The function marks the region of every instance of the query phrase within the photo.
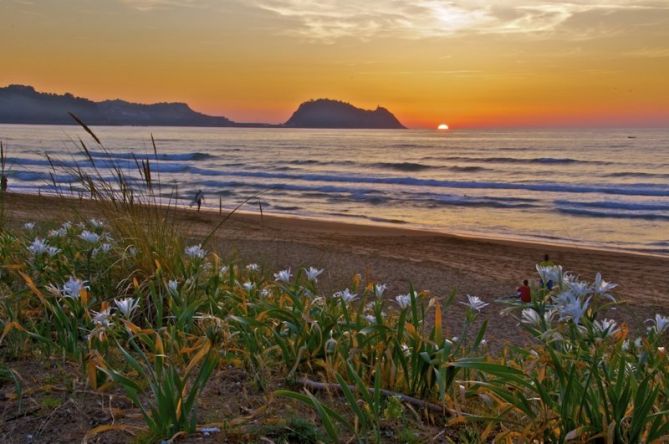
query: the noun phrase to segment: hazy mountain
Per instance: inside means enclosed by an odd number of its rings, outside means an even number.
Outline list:
[[[137,104],[121,100],[110,100],[95,102],[88,99],[76,97],[68,93],[62,95],[36,92],[32,86],[11,85],[0,89],[0,123],[47,124],[71,124],[75,123],[68,113],[72,112],[89,125],[133,125],[142,126],[146,125],[167,126],[236,126],[235,122],[223,117],[209,116],[192,110],[186,103]]]
[[[186,103],[169,103],[141,104],[129,102],[120,99],[97,102],[84,98],[76,97],[68,93],[62,95],[38,92],[31,86],[11,85],[0,89],[0,123],[25,124],[76,124],[68,113],[73,113],[89,125],[171,126],[246,127],[336,128],[405,128],[387,109],[379,107],[373,111],[359,109],[345,102],[323,99],[309,101],[301,104],[298,109],[284,125],[275,125],[259,123],[238,123],[223,117],[212,116],[194,111]]]
[[[364,110],[345,102],[327,99],[320,99],[303,102],[283,126],[295,128],[352,128],[385,129],[401,129],[405,128],[394,115],[384,108],[378,107],[374,110]]]

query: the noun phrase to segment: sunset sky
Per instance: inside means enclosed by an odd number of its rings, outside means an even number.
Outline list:
[[[242,121],[284,122],[301,101],[322,97],[341,99],[366,108],[385,106],[409,127],[435,127],[443,121],[454,127],[551,126],[669,126],[669,1],[619,0],[566,1],[510,0],[491,1],[389,0],[33,0],[0,0],[0,55],[0,87],[13,83],[30,84],[43,91],[73,94],[94,99],[121,98],[138,102],[183,101],[200,111]]]

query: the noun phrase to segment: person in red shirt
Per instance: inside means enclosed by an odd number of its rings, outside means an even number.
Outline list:
[[[518,297],[520,298],[522,302],[526,303],[530,303],[531,301],[531,290],[528,284],[528,280],[524,280],[522,286],[518,287],[517,292]]]

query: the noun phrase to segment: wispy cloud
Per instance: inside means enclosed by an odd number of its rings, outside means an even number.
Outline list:
[[[353,37],[366,39],[377,36],[391,35],[406,38],[417,38],[451,36],[465,33],[488,34],[543,34],[555,32],[577,15],[596,12],[603,14],[626,11],[649,10],[653,9],[669,11],[669,4],[665,1],[631,0],[582,0],[560,1],[536,0],[501,0],[495,1],[473,0],[417,0],[413,1],[397,0],[251,0],[257,7],[294,21],[297,26],[289,31],[314,40],[333,41],[343,37]]]
[[[631,57],[648,58],[669,58],[669,48],[645,48],[635,51],[631,51],[624,54]]]
[[[201,0],[119,0],[124,4],[141,11],[147,11],[164,8],[173,7],[201,7],[205,2]]]

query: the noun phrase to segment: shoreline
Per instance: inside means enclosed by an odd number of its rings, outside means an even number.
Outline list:
[[[498,314],[505,306],[500,300],[513,294],[522,280],[538,281],[535,265],[548,253],[554,262],[591,283],[598,271],[604,279],[619,284],[613,293],[621,303],[605,315],[628,325],[633,333],[644,330],[644,321],[657,313],[669,315],[669,258],[658,256],[556,245],[462,236],[409,229],[405,227],[388,227],[317,220],[279,215],[238,212],[228,219],[205,247],[220,254],[223,260],[244,263],[258,263],[268,274],[289,267],[295,272],[302,267],[314,266],[326,269],[318,283],[323,295],[349,287],[353,276],[359,272],[366,281],[383,282],[389,285],[386,298],[390,301],[398,294],[406,293],[411,285],[443,301],[454,290],[457,301],[461,301],[469,294],[479,296],[490,304],[480,318],[489,321],[488,338],[500,343],[526,341],[526,337],[517,326],[518,319]],[[8,193],[5,202],[6,217],[16,226],[25,222],[53,220],[59,222],[73,218],[73,207],[77,207],[83,217],[99,217],[93,201]],[[192,243],[200,243],[221,219],[217,211],[197,211],[179,208],[174,212],[175,222],[183,228],[185,238]],[[456,302],[448,308],[444,318],[447,324],[446,334],[459,335],[465,308]]]
[[[437,228],[433,229],[426,227],[412,227],[410,223],[398,223],[368,220],[349,220],[344,216],[313,216],[297,214],[274,213],[270,211],[263,211],[262,217],[259,211],[243,210],[223,207],[221,214],[215,207],[203,206],[199,214],[207,215],[211,217],[223,217],[234,212],[233,217],[242,218],[264,218],[269,220],[276,219],[284,222],[297,221],[301,223],[319,226],[327,225],[340,230],[351,232],[358,232],[366,234],[378,230],[382,231],[383,235],[394,234],[420,237],[429,236],[436,236],[464,241],[500,243],[498,244],[521,247],[535,247],[553,250],[572,251],[581,251],[589,253],[609,253],[647,257],[669,260],[669,255],[621,248],[588,245],[584,246],[569,240],[561,241],[537,239],[528,239],[520,237],[461,231],[450,231]],[[45,192],[41,194],[18,192],[9,190],[8,195],[21,196],[28,198],[61,199],[65,198],[72,201],[79,201],[79,198],[72,196],[59,196],[58,194]],[[171,207],[179,212],[190,213],[199,213],[192,206],[184,205],[179,205]],[[82,201],[92,203],[88,198]]]
[[[348,221],[343,217],[332,216],[331,218],[325,217],[265,212],[263,218],[275,218],[285,220],[298,220],[305,223],[324,224],[359,227],[361,232],[370,229],[395,231],[399,234],[404,234],[416,236],[441,236],[466,241],[476,241],[489,242],[519,246],[526,246],[543,247],[547,249],[561,249],[571,251],[575,250],[593,253],[612,253],[650,257],[669,260],[669,255],[612,247],[582,246],[566,240],[562,242],[537,239],[525,239],[518,237],[482,233],[458,231],[452,231],[419,227],[411,227],[409,223],[378,222],[369,220],[363,221]],[[259,213],[247,210],[239,210],[234,213],[244,217],[260,217]],[[205,213],[215,216],[219,216],[218,210],[202,207],[201,213]],[[188,207],[178,207],[183,210],[190,211]],[[226,213],[225,207],[222,213]],[[354,227],[351,231],[355,231]]]

